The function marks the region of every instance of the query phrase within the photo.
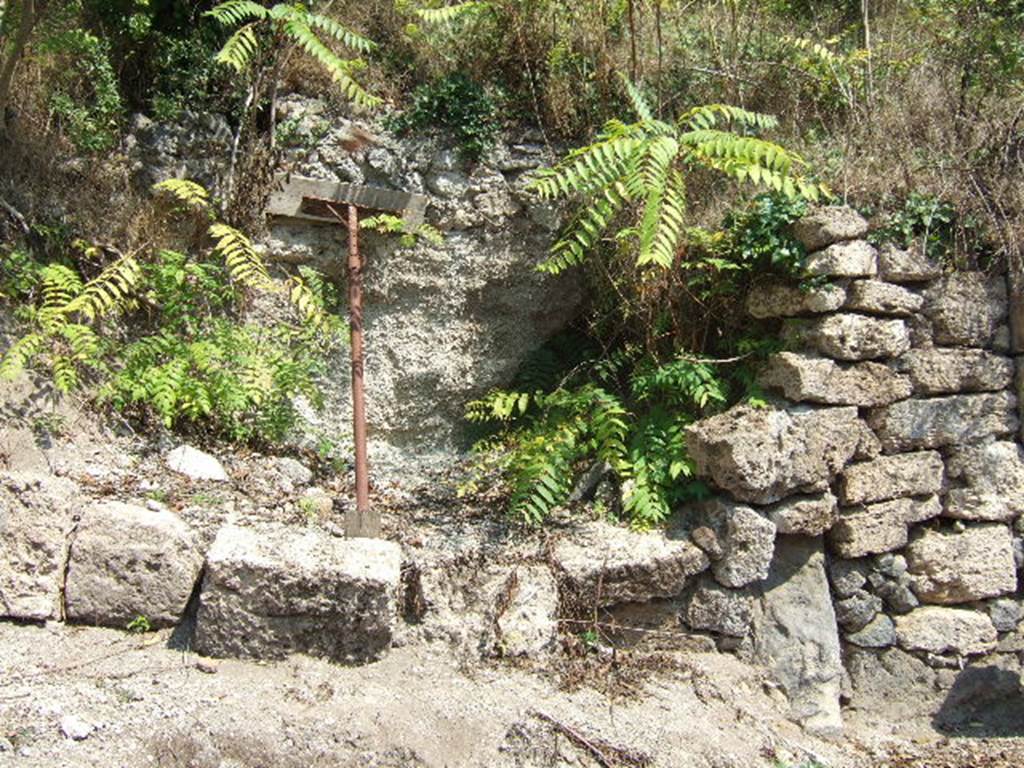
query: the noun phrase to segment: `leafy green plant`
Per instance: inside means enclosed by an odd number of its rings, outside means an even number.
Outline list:
[[[691,108],[670,124],[655,118],[650,106],[634,84],[624,79],[626,90],[638,120],[629,124],[616,120],[609,121],[593,143],[573,151],[554,168],[540,170],[531,186],[542,199],[583,198],[585,206],[552,248],[550,257],[539,268],[555,274],[583,261],[593,252],[603,236],[626,212],[632,224],[618,227],[616,237],[635,243],[637,266],[652,264],[668,269],[674,262],[685,234],[687,173],[699,168],[717,171],[742,182],[751,182],[792,198],[817,199],[828,190],[796,172],[805,164],[799,156],[777,144],[759,138],[751,133],[777,126],[774,117],[727,105],[710,105]]]
[[[940,200],[930,195],[917,192],[913,192],[905,198],[902,207],[891,213],[884,226],[873,232],[870,237],[874,243],[891,242],[903,248],[911,247],[916,241],[920,241],[929,257],[939,261],[948,260],[955,246],[956,216],[954,207],[948,202]]]
[[[460,154],[469,161],[476,161],[491,146],[500,127],[498,119],[498,103],[486,90],[462,72],[458,72],[444,76],[435,82],[421,85],[412,93],[412,106],[389,121],[389,127],[399,133],[431,128],[445,128],[455,135]]]
[[[125,626],[126,630],[132,633],[141,634],[151,632],[153,628],[148,618],[143,615],[138,615]]]

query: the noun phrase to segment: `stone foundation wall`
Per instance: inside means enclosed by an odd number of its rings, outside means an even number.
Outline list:
[[[709,555],[712,570],[688,596],[682,617],[692,628],[717,632],[771,665],[792,700],[796,718],[825,729],[837,726],[843,669],[840,654],[860,671],[892,653],[909,654],[933,669],[959,669],[980,657],[1024,652],[1024,463],[1007,318],[1005,275],[974,272],[943,273],[919,253],[886,246],[877,250],[863,239],[868,225],[849,209],[825,209],[797,224],[796,233],[809,250],[808,269],[829,283],[808,290],[782,283],[760,284],[749,297],[748,310],[755,319],[778,319],[788,349],[769,358],[759,382],[777,398],[769,408],[739,407],[691,426],[688,445],[698,468],[722,493],[691,520],[689,537]],[[798,583],[796,589],[779,575],[784,570]]]

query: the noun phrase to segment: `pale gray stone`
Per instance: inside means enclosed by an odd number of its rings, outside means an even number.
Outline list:
[[[195,649],[208,656],[279,659],[297,651],[342,662],[360,662],[379,657],[391,645],[396,621],[402,554],[397,543],[374,539],[341,539],[312,528],[297,529],[278,524],[266,524],[256,527],[226,526],[220,530],[208,554],[196,626]]]
[[[60,599],[66,562],[68,538],[75,525],[75,517],[79,509],[81,491],[73,481],[44,474],[20,472],[0,473],[0,617],[28,620],[46,620],[59,618],[61,614]]]
[[[895,283],[913,283],[933,280],[941,275],[941,269],[925,257],[922,250],[919,246],[914,246],[908,249],[902,249],[890,243],[881,246],[878,257],[880,278]]]
[[[920,452],[883,456],[870,461],[851,464],[843,470],[840,485],[840,497],[843,503],[848,505],[875,502],[899,497],[932,494],[941,492],[944,482],[944,465],[941,455],[933,450]]]
[[[768,507],[764,508],[763,512],[775,525],[779,533],[785,534],[820,535],[832,527],[838,517],[837,500],[829,491],[820,494],[805,496],[792,496]]]
[[[683,620],[692,629],[715,632],[734,637],[745,637],[749,630],[752,616],[753,598],[747,591],[724,588],[706,575],[684,602],[682,613]]]
[[[895,618],[897,641],[902,648],[913,651],[923,651],[936,654],[951,653],[961,656],[982,654],[993,650],[996,645],[997,633],[988,616],[983,613],[965,609],[927,606]]]
[[[894,368],[908,376],[916,394],[927,395],[952,394],[963,392],[975,392],[996,391],[1008,388],[1012,384],[1014,372],[1013,360],[981,349],[936,348],[912,349],[892,363]]]
[[[752,316],[759,319],[797,316],[830,312],[840,308],[846,299],[846,291],[842,286],[835,284],[811,287],[805,290],[798,286],[786,283],[774,282],[760,284],[753,287],[748,295],[746,305],[748,313]]]
[[[901,578],[907,571],[907,564],[904,556],[890,552],[886,552],[875,556],[872,560],[872,567],[878,572],[889,578]]]
[[[276,466],[278,471],[288,479],[294,483],[301,485],[308,484],[313,479],[313,474],[311,470],[296,459],[289,457],[282,457],[277,459]]]
[[[857,593],[857,591],[867,583],[867,564],[862,560],[831,559],[828,567],[829,575],[835,593],[842,598],[849,597]]]
[[[1024,616],[1024,607],[1020,598],[1007,597],[993,600],[987,606],[988,614],[996,630],[1000,632],[1014,632]]]
[[[859,588],[850,596],[835,602],[834,606],[837,622],[848,632],[855,632],[867,626],[875,617],[878,612],[882,610],[882,600],[877,596]]]
[[[925,294],[926,302],[924,312],[932,321],[935,343],[940,344],[974,347],[984,347],[990,344],[1001,320],[1006,316],[1006,284],[1002,276],[990,276],[980,272],[957,272],[945,276],[932,285]]]
[[[782,334],[790,343],[807,345],[821,354],[843,361],[858,361],[898,357],[910,348],[910,337],[905,321],[901,319],[882,319],[854,313],[840,313],[813,320],[786,320]]]
[[[873,409],[868,415],[868,423],[875,432],[886,451],[904,451],[940,447],[978,442],[992,436],[1010,435],[1018,429],[1016,398],[1008,392],[959,395],[921,400],[911,399]]]
[[[912,389],[909,380],[881,363],[866,362],[843,366],[828,358],[803,353],[782,352],[771,355],[757,378],[762,386],[779,391],[791,401],[838,405],[873,406],[888,404],[910,396]]]
[[[170,626],[177,623],[184,611],[203,563],[203,555],[197,535],[183,520],[169,510],[156,511],[120,502],[105,502],[86,509],[73,538],[68,566],[65,593],[67,616],[70,621],[122,628],[141,615],[154,627]]]
[[[489,603],[494,607],[485,640],[493,653],[505,657],[523,657],[536,658],[555,649],[558,640],[559,596],[556,582],[548,567],[541,565],[519,565],[509,574],[483,587]]]
[[[845,636],[846,641],[860,647],[867,648],[886,648],[896,644],[897,638],[894,621],[884,613],[879,613],[867,624],[859,630]]]
[[[854,240],[849,242],[836,243],[818,251],[809,254],[806,259],[805,268],[810,275],[833,277],[874,277],[878,270],[876,249],[864,240]]]
[[[718,498],[702,504],[699,509],[700,518],[715,532],[721,548],[721,556],[711,562],[711,570],[716,580],[724,586],[736,588],[761,580],[767,576],[773,553],[776,531],[775,524],[749,507]]]
[[[698,547],[686,540],[669,538],[661,531],[641,533],[600,521],[573,524],[552,548],[552,562],[565,576],[567,585],[587,604],[601,607],[626,602],[645,602],[653,599],[679,595],[691,577],[707,568],[710,560]]]
[[[863,424],[854,407],[779,410],[737,406],[722,414],[695,423],[686,429],[687,447],[700,475],[712,478],[717,485],[743,501],[766,504],[779,500],[797,491],[823,491],[828,483],[851,459],[860,445]]]
[[[61,733],[67,740],[80,741],[87,739],[96,730],[94,725],[73,714],[67,714],[62,717],[59,725]]]
[[[845,308],[849,310],[886,316],[908,316],[922,308],[924,301],[923,297],[901,286],[877,280],[855,280],[848,286]]]
[[[982,524],[957,531],[922,530],[907,547],[906,554],[913,589],[922,602],[943,605],[963,603],[1013,593],[1017,585],[1010,530],[1005,525]]]
[[[770,670],[789,700],[791,717],[809,732],[826,737],[837,737],[843,728],[839,702],[843,671],[838,633],[825,570],[825,558],[820,538],[800,537],[780,537],[768,579],[765,583],[755,613],[753,632],[755,658]]]
[[[845,206],[826,206],[817,209],[793,224],[792,229],[794,237],[803,244],[808,251],[815,251],[834,243],[863,237],[867,233],[868,227],[867,221],[852,208]]]
[[[908,525],[941,514],[941,504],[936,496],[925,500],[903,498],[877,503],[842,511],[836,524],[829,533],[829,542],[834,551],[844,558],[855,558],[899,549],[906,545],[908,538]]]
[[[186,476],[193,480],[228,481],[228,477],[221,463],[214,456],[187,445],[183,445],[169,452],[166,458],[167,468]]]
[[[947,496],[945,514],[950,517],[970,520],[1009,521],[1024,512],[1024,450],[1015,442],[998,441],[970,446],[958,446],[952,450],[947,460],[948,474],[963,483],[965,487],[952,489]]]

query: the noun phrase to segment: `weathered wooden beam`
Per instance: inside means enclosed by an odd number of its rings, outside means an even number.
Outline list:
[[[338,224],[337,218],[330,213],[327,203],[352,204],[363,210],[401,214],[410,225],[417,226],[423,222],[428,199],[423,195],[378,187],[314,179],[302,176],[280,174],[275,179],[275,188],[270,197],[268,211],[270,215],[328,223]]]

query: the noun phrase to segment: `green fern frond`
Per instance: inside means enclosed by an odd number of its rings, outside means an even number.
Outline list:
[[[431,24],[449,24],[468,15],[476,13],[489,7],[487,2],[463,2],[439,8],[416,8],[413,12],[424,21]]]
[[[628,200],[611,188],[604,190],[599,198],[583,209],[561,238],[552,247],[547,258],[538,265],[537,270],[553,274],[558,274],[573,266],[581,264],[595,247],[616,216],[623,208]]]
[[[87,283],[76,297],[67,304],[64,311],[68,314],[80,313],[91,320],[106,316],[121,308],[131,295],[141,279],[141,268],[135,257],[126,254],[109,265],[95,278]]]
[[[42,352],[47,342],[46,336],[38,333],[29,333],[14,342],[0,359],[0,380],[10,381],[16,378],[23,372],[30,362],[34,358]]]
[[[158,183],[153,186],[153,190],[158,193],[166,193],[181,203],[193,207],[203,209],[207,208],[209,204],[209,193],[204,187],[190,180],[173,178]]]
[[[252,287],[266,287],[271,281],[263,260],[256,251],[248,237],[239,231],[223,223],[216,223],[210,227],[209,233],[215,240],[214,250],[223,256],[232,280],[238,283]]]
[[[241,74],[251,63],[259,48],[259,42],[256,31],[256,22],[251,22],[234,31],[216,55],[214,61],[230,67]]]
[[[291,38],[308,54],[320,63],[339,86],[347,99],[362,107],[372,107],[380,103],[381,99],[365,91],[354,79],[351,74],[354,70],[364,66],[361,60],[343,60],[327,47],[304,21],[292,20],[285,23],[285,28]]]
[[[251,0],[226,0],[205,13],[204,16],[209,16],[224,26],[235,26],[243,22],[254,20],[261,20],[269,17],[269,10],[260,4]]]
[[[624,85],[628,99],[633,110],[640,120],[646,122],[653,121],[654,117],[653,113],[647,101],[637,86],[628,78],[623,75],[619,75]]]
[[[332,18],[318,14],[310,14],[306,20],[310,27],[317,29],[351,49],[363,53],[368,53],[376,50],[378,44],[352,31]]]

